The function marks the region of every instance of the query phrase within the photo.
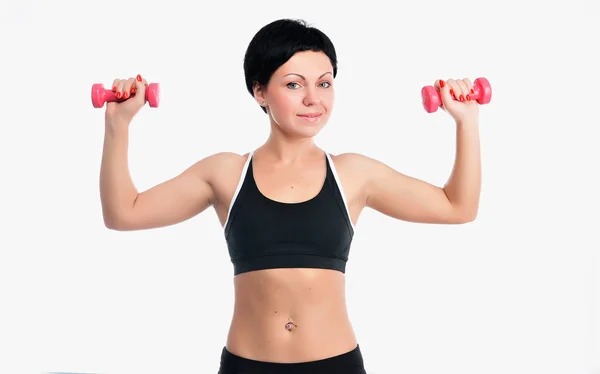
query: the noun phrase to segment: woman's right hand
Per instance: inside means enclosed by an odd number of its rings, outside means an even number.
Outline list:
[[[124,101],[116,102],[108,102],[106,106],[105,118],[106,122],[115,125],[129,125],[133,118],[145,104],[145,92],[148,85],[147,81],[138,74],[136,78],[122,79],[115,79],[112,85],[112,90],[119,99],[124,99]]]

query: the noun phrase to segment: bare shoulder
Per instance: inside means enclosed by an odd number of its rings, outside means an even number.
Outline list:
[[[201,162],[207,162],[202,169],[209,170],[207,181],[210,185],[214,193],[212,202],[221,220],[225,217],[233,195],[239,182],[245,164],[249,157],[249,153],[242,154],[231,152],[221,152],[211,155]]]
[[[240,154],[232,152],[225,151],[221,152],[218,152],[210,155],[199,161],[205,163],[217,166],[218,165],[223,165],[234,164],[240,162],[244,162],[247,158],[248,154]]]
[[[372,178],[373,171],[377,169],[378,161],[372,158],[359,153],[348,152],[335,155],[330,153],[330,155],[347,198],[353,218],[356,221],[361,210],[366,204],[368,197],[368,188],[369,182]]]
[[[360,180],[362,181],[366,181],[367,177],[379,168],[385,165],[379,161],[363,154],[351,152],[341,153],[337,155],[331,154],[331,156],[336,168],[340,174],[344,174],[356,181]]]
[[[248,154],[243,155],[238,153],[223,151],[225,152],[218,152],[210,155],[196,162],[192,167],[204,175],[217,178],[232,172],[235,173],[237,167],[241,168],[247,159]]]
[[[186,170],[181,175],[188,175],[192,178],[185,178],[192,182],[190,188],[198,188],[198,183],[210,190],[210,201],[211,205],[216,204],[222,198],[224,190],[228,191],[230,186],[241,171],[247,158],[248,154],[244,155],[232,152],[223,151],[211,154],[202,158],[194,163]]]
[[[341,153],[336,155],[334,154],[330,154],[333,160],[337,163],[338,163],[350,166],[360,166],[361,164],[368,163],[375,160],[363,154],[358,153],[354,152],[347,152],[345,153]]]
[[[336,155],[331,155],[339,176],[342,183],[347,185],[359,194],[362,198],[367,199],[372,191],[374,185],[382,183],[388,183],[392,178],[396,187],[405,183],[407,179],[407,176],[395,170],[385,163],[379,160],[360,153],[349,152]]]

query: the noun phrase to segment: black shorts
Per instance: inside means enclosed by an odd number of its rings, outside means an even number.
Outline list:
[[[221,357],[220,368],[217,374],[323,374],[366,374],[364,366],[362,354],[358,345],[351,351],[340,355],[316,361],[297,363],[283,363],[265,362],[248,359],[235,355],[223,348]]]

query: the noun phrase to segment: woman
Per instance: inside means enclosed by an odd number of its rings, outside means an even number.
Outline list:
[[[128,126],[141,107],[147,82],[141,77],[113,81],[113,89],[124,101],[107,104],[105,137],[101,171],[101,196],[104,220],[107,227],[114,230],[139,230],[169,226],[186,220],[213,206],[222,225],[234,269],[235,305],[230,329],[221,359],[220,374],[249,373],[365,373],[362,356],[346,310],[344,274],[356,223],[363,209],[367,207],[394,218],[414,222],[456,224],[470,222],[476,218],[480,191],[480,161],[478,123],[478,105],[468,97],[472,87],[470,80],[438,80],[433,84],[441,93],[444,108],[455,121],[457,128],[457,150],[454,170],[443,189],[400,173],[381,162],[360,154],[331,155],[318,147],[313,139],[326,124],[333,109],[337,59],[334,46],[326,35],[300,21],[278,20],[262,28],[249,43],[244,62],[247,89],[268,117],[271,129],[270,136],[260,147],[244,155],[225,152],[211,155],[199,161],[177,176],[140,194],[133,185],[128,169]]]

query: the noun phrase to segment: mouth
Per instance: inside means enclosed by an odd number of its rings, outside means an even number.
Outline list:
[[[304,114],[300,114],[297,116],[309,122],[314,122],[319,120],[322,115],[322,113],[308,113]]]

